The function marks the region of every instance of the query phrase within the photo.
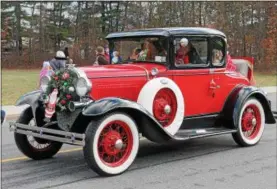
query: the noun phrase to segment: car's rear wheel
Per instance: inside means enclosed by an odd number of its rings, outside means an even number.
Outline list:
[[[17,133],[14,133],[15,142],[19,150],[26,156],[35,160],[38,160],[50,158],[56,154],[61,148],[63,144],[59,142],[51,141],[46,140],[33,137],[34,136],[29,136]],[[34,123],[33,115],[32,115],[31,111],[25,111],[20,117],[17,121],[17,123],[26,124],[30,126],[35,126]]]
[[[252,146],[257,144],[260,140],[262,136],[264,130],[265,124],[265,115],[264,110],[262,105],[257,99],[251,98],[245,102],[240,112],[238,126],[238,130],[237,132],[232,134],[233,138],[234,138],[235,142],[241,146]]]
[[[86,133],[86,142],[83,150],[85,159],[90,167],[91,168],[100,175],[105,176],[109,176],[121,174],[129,168],[135,159],[139,148],[139,135],[137,127],[135,123],[132,118],[125,114],[121,113],[113,113],[108,115],[97,121],[92,121],[87,128]]]

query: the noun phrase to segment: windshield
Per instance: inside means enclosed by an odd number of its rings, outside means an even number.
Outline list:
[[[111,62],[112,64],[116,64],[132,62],[148,62],[165,63],[167,60],[167,47],[166,38],[158,37],[143,37],[137,38],[127,38],[115,39],[111,41],[110,42],[110,54]]]

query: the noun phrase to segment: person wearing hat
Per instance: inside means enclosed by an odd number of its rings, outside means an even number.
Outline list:
[[[176,63],[179,64],[188,64],[189,62],[189,58],[188,53],[190,49],[190,45],[188,45],[189,43],[188,39],[184,38],[183,37],[180,41],[180,45],[178,51],[177,49],[176,59]]]
[[[180,46],[178,50],[177,50],[175,62],[177,63],[175,64],[203,64],[203,62],[200,57],[197,51],[189,41],[187,38],[182,38],[180,41]]]
[[[52,68],[55,73],[57,71],[65,68],[66,61],[67,59],[63,51],[58,51],[57,50],[56,55],[50,62],[50,65]]]

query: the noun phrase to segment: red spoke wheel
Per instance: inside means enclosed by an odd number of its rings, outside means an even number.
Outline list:
[[[102,162],[109,166],[114,167],[116,167],[122,165],[127,160],[130,155],[132,149],[133,143],[133,137],[130,129],[126,123],[121,121],[112,121],[106,125],[101,132],[98,142],[98,149],[99,157],[101,158]]]
[[[139,145],[139,136],[136,124],[128,115],[120,113],[116,113],[105,116],[97,122],[91,122],[87,129],[86,134],[86,143],[84,148],[84,152],[85,158],[89,166],[100,175],[116,175],[126,171],[133,162],[137,154]]]
[[[155,118],[160,122],[163,127],[166,127],[170,125],[173,121],[176,116],[177,108],[177,101],[176,97],[174,93],[171,89],[167,88],[162,88],[164,89],[159,90],[155,96],[154,98],[153,109],[153,113]]]
[[[234,139],[239,145],[244,146],[249,146],[257,144],[260,140],[262,136],[264,130],[265,120],[265,116],[263,108],[261,104],[258,100],[251,98],[252,99],[248,99],[241,109],[239,118],[238,127],[238,132],[233,134]]]

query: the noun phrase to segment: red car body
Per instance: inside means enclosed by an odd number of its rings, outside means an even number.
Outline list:
[[[139,93],[148,80],[147,78],[151,79],[155,77],[166,77],[171,79],[176,82],[183,94],[186,107],[186,111],[184,116],[192,116],[202,114],[218,113],[222,110],[226,97],[234,89],[237,84],[243,84],[247,86],[251,85],[251,78],[247,78],[238,72],[230,72],[225,69],[226,68],[216,69],[167,70],[166,66],[148,63],[133,63],[135,64],[121,65],[114,65],[94,67],[82,67],[90,81],[93,83],[95,90],[92,90],[90,94],[93,99],[97,100],[111,96],[111,91],[112,90],[112,96],[127,99],[137,102]],[[151,75],[151,70],[154,68],[158,69],[158,74],[154,76]],[[218,86],[220,88],[213,89],[214,85]]]
[[[139,148],[139,134],[154,142],[181,141],[191,139],[223,134],[231,134],[236,142],[242,146],[253,146],[260,141],[266,123],[276,123],[270,107],[270,102],[262,90],[254,86],[253,66],[254,60],[250,57],[238,57],[231,59],[237,70],[230,70],[226,69],[227,60],[226,37],[221,31],[204,28],[159,28],[153,29],[115,33],[107,35],[110,45],[110,52],[121,50],[124,57],[132,46],[139,45],[143,42],[141,52],[142,56],[135,60],[128,58],[119,64],[100,66],[74,67],[72,66],[51,78],[43,78],[42,87],[42,91],[36,91],[26,94],[18,100],[17,105],[29,104],[31,108],[25,109],[17,123],[11,123],[11,129],[15,131],[15,138],[18,148],[27,156],[34,159],[43,159],[51,157],[58,152],[63,143],[83,146],[85,159],[90,167],[100,175],[116,175],[125,172],[135,159]],[[41,96],[50,96],[55,89],[59,89],[59,98],[65,103],[64,94],[72,93],[64,111],[57,111],[48,123],[44,119],[46,103]],[[189,41],[182,48],[189,51],[190,63],[182,66],[182,62],[174,63],[179,40],[185,37],[184,42]],[[69,84],[56,76],[66,73],[76,73],[77,77],[72,80],[75,86],[70,91],[65,88]],[[28,141],[26,135],[32,135],[38,143],[47,144],[45,148],[35,149]],[[36,127],[31,127],[27,125],[32,119],[36,119]],[[49,84],[54,78],[56,83]],[[73,97],[77,92],[78,98]],[[121,45],[127,41],[127,45]]]

